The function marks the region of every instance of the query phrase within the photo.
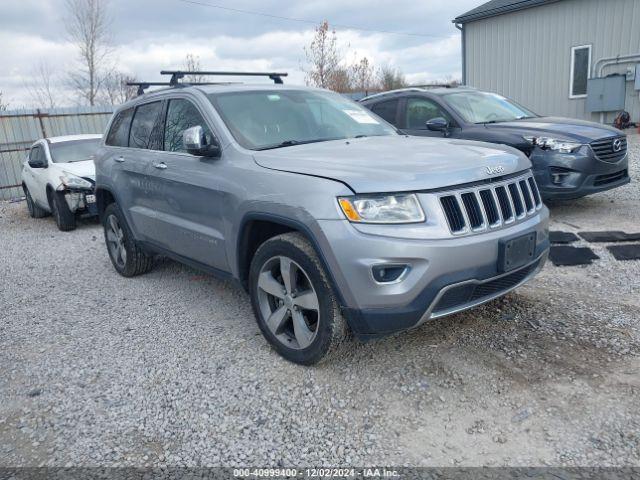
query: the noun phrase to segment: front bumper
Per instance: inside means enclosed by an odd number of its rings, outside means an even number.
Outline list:
[[[607,162],[598,159],[589,146],[584,146],[572,154],[559,153],[548,150],[535,149],[530,156],[536,181],[543,199],[548,200],[564,200],[573,199],[623,186],[631,181],[628,172],[628,154],[617,162]]]
[[[70,189],[63,191],[65,200],[71,212],[78,213],[87,216],[96,216],[98,213],[95,194],[94,190]]]
[[[360,228],[346,222],[322,221],[322,228],[327,237],[332,239],[332,252],[341,275],[335,277],[347,279],[343,285],[336,285],[344,298],[352,298],[354,303],[343,306],[343,312],[353,331],[361,339],[374,338],[414,327],[427,320],[464,310],[502,295],[530,279],[543,266],[548,254],[548,210],[543,207],[538,214],[520,223],[494,231],[460,237],[451,237],[433,240],[420,240],[416,230],[421,227],[396,228],[400,238],[371,234],[377,228]],[[535,262],[502,276],[498,266],[499,246],[501,239],[514,237],[533,231],[537,234]],[[383,264],[395,265],[404,264],[410,267],[400,282],[379,283],[371,276],[372,266]],[[518,277],[500,283],[500,279],[520,271]],[[448,304],[440,303],[448,298]],[[471,288],[475,285],[483,288]]]

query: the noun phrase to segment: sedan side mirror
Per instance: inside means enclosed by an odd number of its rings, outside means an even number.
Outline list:
[[[216,144],[207,144],[205,133],[203,127],[198,125],[184,130],[183,135],[183,145],[187,152],[193,155],[209,157],[216,157],[220,155],[220,147]]]
[[[426,126],[428,130],[432,131],[436,131],[445,132],[449,129],[449,122],[445,118],[441,117],[436,117],[426,122]]]

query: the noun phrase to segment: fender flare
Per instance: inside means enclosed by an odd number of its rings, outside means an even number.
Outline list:
[[[328,276],[341,307],[346,308],[347,304],[337,282],[333,273],[316,237],[308,226],[299,220],[271,213],[255,212],[247,212],[242,218],[239,227],[236,242],[236,266],[239,278],[241,282],[242,265],[245,258],[244,252],[246,249],[244,232],[248,223],[255,220],[268,221],[286,226],[302,233],[311,244]]]

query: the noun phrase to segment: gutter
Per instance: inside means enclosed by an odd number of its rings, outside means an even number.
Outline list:
[[[466,43],[465,26],[462,22],[462,24],[454,23],[455,27],[461,32],[461,40],[462,62],[462,85],[467,85],[466,64]]]

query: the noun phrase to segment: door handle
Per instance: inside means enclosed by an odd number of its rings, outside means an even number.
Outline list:
[[[167,165],[163,162],[159,163],[157,163],[153,164],[154,167],[162,170],[167,169]]]
[[[125,160],[123,156],[117,156],[119,157],[115,157],[115,161],[119,163],[123,163]]]

